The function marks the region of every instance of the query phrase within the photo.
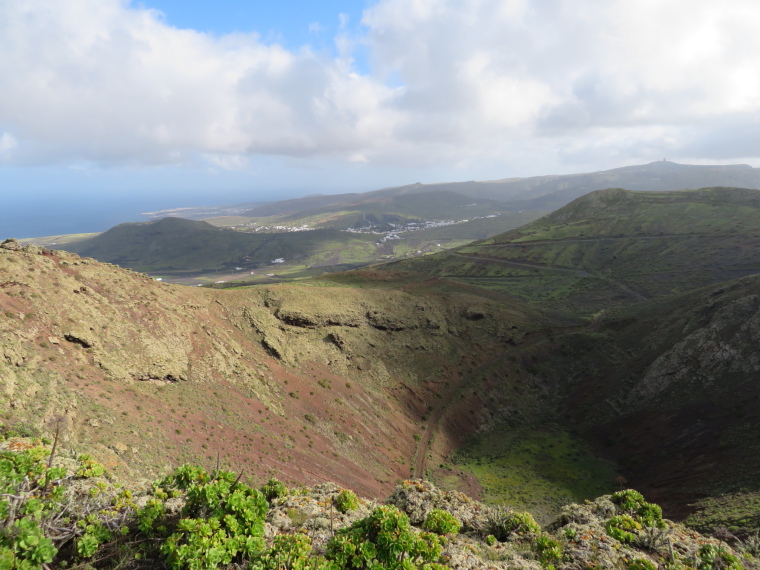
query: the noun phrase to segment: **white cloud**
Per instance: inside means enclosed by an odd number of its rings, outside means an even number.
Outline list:
[[[0,0],[0,77],[11,78],[0,92],[0,125],[7,125],[19,141],[18,160],[47,162],[83,159],[104,163],[166,163],[189,160],[198,153],[221,154],[267,153],[297,155],[343,151],[384,139],[393,123],[392,112],[381,109],[383,100],[392,93],[381,84],[349,73],[336,62],[318,56],[305,49],[295,54],[278,45],[265,45],[254,35],[231,35],[220,38],[167,26],[154,12],[132,8],[116,0],[70,0],[64,3],[51,0]]]
[[[11,134],[7,132],[3,132],[0,138],[0,155],[6,153],[16,147],[18,144],[17,140]]]
[[[461,0],[379,0],[363,14],[364,37],[336,37],[341,52],[333,59],[309,50],[291,51],[253,35],[214,36],[170,27],[155,13],[118,0],[0,0],[0,130],[0,153],[17,163],[88,162],[99,164],[159,164],[192,162],[203,156],[214,167],[244,169],[247,156],[329,157],[381,165],[474,165],[528,157],[580,163],[658,158],[760,157],[758,139],[750,125],[760,124],[760,14],[754,0],[639,0]],[[372,70],[362,75],[352,65],[353,49],[366,50]]]

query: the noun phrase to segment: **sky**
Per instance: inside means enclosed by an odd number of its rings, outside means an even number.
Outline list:
[[[475,180],[592,171],[663,159],[687,163],[760,163],[760,11],[755,0],[417,0],[216,0],[0,0],[0,234],[44,231],[30,226],[45,211],[46,229],[82,224],[82,232],[105,228],[107,211],[139,220],[139,211],[168,207],[269,200],[308,194],[369,190],[406,183]]]

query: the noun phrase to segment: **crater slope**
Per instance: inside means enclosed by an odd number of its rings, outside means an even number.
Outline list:
[[[164,284],[134,272],[64,252],[49,251],[9,240],[0,247],[0,405],[6,426],[45,432],[61,417],[66,421],[66,442],[93,453],[115,471],[157,473],[186,460],[213,466],[218,459],[228,467],[302,483],[333,480],[375,497],[388,492],[398,479],[407,478],[428,407],[479,361],[515,343],[531,331],[545,327],[546,315],[494,296],[477,296],[467,287],[455,286],[443,296],[427,284],[412,280],[401,286],[385,272],[373,289],[326,281],[308,286],[279,286],[221,291]]]

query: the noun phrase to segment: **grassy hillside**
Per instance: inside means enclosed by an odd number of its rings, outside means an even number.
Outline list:
[[[757,420],[760,409],[760,389],[755,379],[760,370],[757,346],[760,339],[760,276],[756,275],[678,295],[666,297],[632,306],[597,321],[592,330],[556,339],[559,350],[544,358],[542,365],[546,370],[562,370],[567,379],[568,396],[563,405],[563,418],[592,436],[597,446],[613,456],[622,474],[666,504],[672,514],[689,512],[688,503],[702,497],[739,493],[733,500],[738,504],[746,494],[760,490],[760,441],[757,430]],[[736,519],[722,524],[737,525]],[[760,526],[760,516],[754,524]]]
[[[271,234],[248,234],[222,229],[201,221],[193,221],[176,218],[165,218],[155,222],[121,224],[95,237],[66,245],[67,250],[110,263],[153,274],[168,275],[196,274],[223,271],[231,272],[236,267],[246,270],[270,265],[273,259],[282,258],[297,265],[337,264],[377,258],[376,250],[371,237],[328,230]]]
[[[389,269],[406,269],[456,278],[554,307],[562,307],[583,314],[683,291],[760,271],[760,191],[730,188],[711,188],[699,190],[674,192],[635,192],[619,189],[602,190],[583,197],[553,213],[520,228],[445,253],[391,265]]]

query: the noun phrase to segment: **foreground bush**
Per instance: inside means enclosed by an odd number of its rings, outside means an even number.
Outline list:
[[[351,527],[341,530],[328,545],[327,557],[337,563],[339,568],[354,569],[360,570],[365,568],[394,570],[396,569],[413,570],[418,568],[428,570],[444,567],[437,563],[441,555],[441,544],[439,536],[428,532],[416,533],[412,531],[408,517],[395,506],[386,505],[376,508],[370,516],[355,523]]]
[[[182,513],[183,517],[178,521],[174,530],[163,543],[160,549],[171,568],[215,568],[220,564],[229,564],[235,558],[249,558],[259,555],[264,549],[264,520],[269,506],[262,493],[240,482],[235,473],[228,471],[219,471],[211,475],[199,468],[185,465],[157,485],[156,494],[160,496],[175,496],[177,491],[183,492],[186,501]],[[150,508],[151,513],[155,512],[155,502]]]
[[[505,508],[492,508],[463,497],[451,502],[429,483],[404,484],[397,487],[405,492],[404,510],[390,504],[370,509],[350,491],[338,492],[334,485],[291,491],[274,478],[259,490],[242,481],[242,475],[223,470],[209,471],[187,464],[154,483],[148,494],[133,499],[131,492],[103,476],[106,471],[92,457],[68,455],[65,469],[53,466],[46,448],[30,446],[19,452],[0,452],[0,570],[41,570],[61,568],[137,570],[145,568],[255,570],[439,570],[447,568],[521,568],[528,569],[615,568],[639,570],[675,570],[760,569],[755,542],[749,539],[733,547],[717,539],[700,535],[662,518],[662,510],[631,489],[565,508],[558,522],[543,530],[530,515]],[[426,514],[411,525],[409,512]],[[459,521],[468,521],[462,532]]]
[[[0,568],[36,569],[52,561],[57,553],[57,549],[48,535],[54,531],[54,524],[64,489],[59,483],[66,475],[65,470],[57,467],[49,467],[42,461],[49,453],[42,447],[33,447],[20,452],[0,452],[0,528]],[[69,540],[75,536],[75,529],[67,528],[55,533],[64,535]]]

